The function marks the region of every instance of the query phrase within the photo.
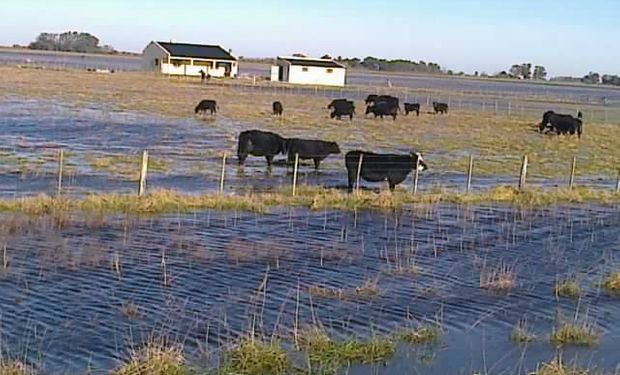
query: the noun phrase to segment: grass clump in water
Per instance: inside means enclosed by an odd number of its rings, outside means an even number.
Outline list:
[[[579,369],[575,367],[568,367],[563,364],[561,360],[554,360],[554,361],[540,365],[536,372],[532,373],[532,375],[588,375],[592,373],[587,370]]]
[[[536,336],[531,332],[528,326],[527,321],[521,319],[515,327],[514,327],[510,337],[511,341],[520,344],[526,344],[531,342],[535,340]]]
[[[412,344],[428,344],[437,342],[440,338],[442,334],[441,326],[437,325],[422,325],[418,327],[413,329],[406,329],[396,333],[396,338],[407,343]]]
[[[365,364],[381,362],[385,362],[391,358],[395,351],[395,345],[393,341],[387,338],[374,338],[368,341],[363,341],[356,339],[350,339],[338,342],[332,340],[322,328],[315,327],[301,331],[299,335],[299,347],[308,354],[310,363],[318,366],[322,368],[331,367],[331,368],[356,363]]]
[[[550,338],[551,343],[557,346],[571,345],[582,346],[593,346],[598,344],[600,336],[595,327],[586,321],[580,322],[561,322],[553,331]]]
[[[34,375],[35,371],[20,361],[6,361],[0,358],[0,375]]]
[[[611,275],[606,278],[603,284],[603,288],[612,293],[620,295],[620,271],[618,272],[612,273]]]
[[[501,265],[493,269],[483,269],[480,275],[480,287],[498,293],[508,293],[516,286],[517,280],[517,276],[514,267],[502,263]]]
[[[573,280],[558,280],[554,290],[556,297],[575,298],[580,297],[582,292],[580,287],[577,281]]]
[[[191,374],[189,370],[184,364],[184,359],[181,346],[165,346],[163,343],[151,342],[141,349],[132,353],[128,362],[122,365],[110,374],[115,375],[184,375]]]
[[[253,337],[246,337],[236,346],[226,354],[226,362],[221,374],[229,374],[260,375],[267,374],[277,375],[284,374],[289,374],[293,368],[287,354],[282,347],[275,343],[267,343]]]

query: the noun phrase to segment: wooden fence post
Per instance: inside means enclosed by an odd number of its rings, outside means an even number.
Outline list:
[[[294,197],[296,194],[296,188],[298,172],[299,156],[299,155],[297,152],[295,155],[294,169],[293,173],[292,194]]]
[[[620,194],[620,170],[619,168],[618,173],[616,187],[616,193],[619,194]]]
[[[223,155],[222,160],[222,164],[220,178],[219,192],[222,193],[223,193],[224,189],[225,177],[225,170],[226,166],[227,152],[224,152]]]
[[[518,186],[519,190],[523,190],[525,188],[527,172],[528,162],[528,156],[524,155],[521,167],[520,177],[519,180],[519,184]]]
[[[148,164],[148,151],[144,149],[142,156],[142,160],[139,179],[138,196],[143,196],[145,192]]]
[[[360,154],[358,162],[356,177],[356,194],[359,195],[360,191],[360,182],[361,170],[362,166],[363,154]]]
[[[469,158],[468,170],[467,174],[466,191],[468,193],[470,192],[471,188],[472,177],[473,171],[473,155],[470,155]]]
[[[57,187],[57,195],[60,196],[62,191],[62,180],[63,172],[64,156],[64,152],[62,148],[60,148],[58,154],[58,166]]]
[[[508,105],[508,115],[510,118],[511,114],[511,103],[509,100]]]
[[[574,181],[576,168],[576,156],[574,156],[572,160],[571,173],[570,172],[569,186],[569,190],[572,190],[574,185]]]
[[[417,193],[418,188],[419,174],[420,159],[418,156],[416,159],[416,162],[414,174],[413,194],[414,195],[418,194]]]

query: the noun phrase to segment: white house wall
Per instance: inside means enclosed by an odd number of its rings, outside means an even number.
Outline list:
[[[339,86],[344,86],[346,77],[346,69],[342,68],[332,68],[292,65],[290,65],[288,73],[288,82],[294,84],[320,85]],[[332,73],[327,73],[327,69],[332,69]],[[308,71],[303,71],[305,67]]]
[[[143,50],[142,61],[142,65],[145,70],[159,71],[163,60],[167,58],[167,53],[163,49],[154,43],[152,42]],[[158,67],[155,63],[157,59],[159,65]]]
[[[201,69],[213,77],[220,78],[225,77],[225,68],[221,67],[217,69],[199,65],[184,65],[186,64],[176,65],[167,63],[162,65],[161,73],[165,74],[172,75],[200,76]],[[238,74],[238,63],[234,62],[231,68],[231,77],[236,77]]]

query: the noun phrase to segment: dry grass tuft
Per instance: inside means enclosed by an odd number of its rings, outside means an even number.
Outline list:
[[[579,322],[560,322],[558,326],[553,331],[550,338],[551,343],[557,346],[573,345],[580,346],[592,346],[597,345],[601,336],[595,326],[587,321],[584,320]]]
[[[142,348],[132,353],[128,362],[122,365],[116,370],[111,373],[114,375],[186,375],[190,373],[188,368],[184,364],[184,358],[181,346],[167,346],[160,342],[151,342]]]
[[[603,287],[610,292],[620,295],[620,272],[615,272],[606,278],[603,284]]]
[[[517,285],[517,276],[514,267],[502,263],[501,265],[493,269],[483,269],[480,275],[480,287],[494,292],[503,293],[508,293]]]
[[[554,290],[556,297],[575,298],[579,298],[582,292],[580,287],[577,281],[573,280],[557,280]]]
[[[592,373],[587,370],[579,369],[575,367],[568,367],[563,364],[561,360],[556,360],[551,362],[543,364],[539,366],[536,372],[532,373],[532,375],[588,375]]]
[[[6,361],[0,358],[0,375],[33,375],[37,373],[34,370],[22,362],[20,361]]]
[[[410,344],[428,344],[437,342],[440,338],[443,333],[441,327],[437,324],[432,325],[422,325],[414,329],[405,329],[401,331],[396,333],[395,337],[399,340],[403,341]]]
[[[527,321],[521,319],[514,327],[510,337],[513,342],[520,344],[526,344],[536,340],[536,336],[531,332],[528,326]]]

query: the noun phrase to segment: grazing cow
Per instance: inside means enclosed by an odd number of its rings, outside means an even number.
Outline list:
[[[215,100],[202,100],[195,108],[195,114],[197,114],[200,112],[205,113],[209,110],[211,115],[212,115],[216,113],[218,108],[217,103]]]
[[[439,102],[432,102],[433,108],[436,114],[447,114],[448,112],[448,104]]]
[[[409,173],[415,169],[417,164],[419,172],[428,169],[423,159],[422,155],[418,152],[413,152],[409,154],[380,154],[356,150],[348,152],[345,156],[345,163],[348,174],[348,185],[349,191],[351,191],[357,179],[358,169],[360,158],[362,159],[361,166],[360,177],[367,181],[372,182],[388,181],[390,190],[394,190],[395,186],[405,180]]]
[[[371,105],[366,108],[366,115],[370,114],[370,113],[374,114],[374,117],[380,116],[383,119],[384,116],[392,116],[395,121],[398,113],[398,107],[395,106],[393,102],[377,102]]]
[[[418,103],[404,103],[405,116],[406,115],[407,115],[411,112],[416,112],[416,115],[419,116],[420,114],[420,104]]]
[[[285,152],[285,139],[279,135],[271,132],[256,130],[249,130],[239,133],[237,154],[239,166],[243,164],[248,155],[259,156],[263,156],[266,158],[268,166],[271,166],[274,156]]]
[[[349,116],[350,120],[352,121],[355,110],[355,106],[353,101],[349,101],[345,99],[338,99],[331,102],[328,108],[333,110],[330,115],[330,119],[336,118],[340,120],[342,116]]]
[[[281,102],[280,101],[276,101],[272,103],[273,115],[278,116],[282,116],[283,112],[283,106]]]
[[[368,95],[368,96],[365,101],[367,105],[370,105],[375,104],[379,102],[385,102],[392,103],[400,112],[399,98],[389,95]]]
[[[548,111],[543,114],[543,118],[539,126],[539,131],[542,133],[546,128],[556,132],[556,134],[569,134],[574,135],[576,132],[579,139],[581,137],[583,124],[582,117],[582,113],[578,111],[577,118],[566,114],[558,114],[553,111]]]
[[[288,155],[288,159],[289,163],[294,162],[296,153],[301,160],[313,159],[315,168],[318,169],[321,161],[331,154],[340,154],[340,149],[336,142],[331,142],[319,140],[310,140],[304,139],[290,138],[285,140],[285,148]]]

